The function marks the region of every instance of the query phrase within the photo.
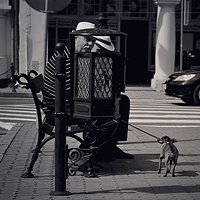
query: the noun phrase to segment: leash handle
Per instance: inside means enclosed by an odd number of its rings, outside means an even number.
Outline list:
[[[126,122],[127,121],[121,120],[123,122],[136,129],[148,135],[157,139],[157,141],[161,139],[160,138],[149,133],[131,124]]]

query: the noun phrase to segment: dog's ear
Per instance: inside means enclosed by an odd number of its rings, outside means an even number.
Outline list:
[[[172,143],[179,142],[174,138],[171,139]]]
[[[160,138],[158,138],[157,141],[158,143],[163,144],[165,142]]]
[[[170,142],[170,140],[171,140],[169,136],[164,136],[160,139],[164,142]]]

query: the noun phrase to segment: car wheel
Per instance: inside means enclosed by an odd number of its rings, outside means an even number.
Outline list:
[[[194,90],[193,96],[195,104],[198,105],[200,105],[200,83],[199,86],[198,84]]]
[[[181,98],[182,101],[189,105],[194,105],[195,103],[193,99],[191,98],[183,98],[185,97]]]

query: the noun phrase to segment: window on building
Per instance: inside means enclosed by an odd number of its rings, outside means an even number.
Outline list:
[[[76,15],[77,17],[78,13],[78,0],[75,0],[71,1],[71,2],[67,7],[60,11],[55,14],[57,15]]]
[[[99,12],[99,1],[101,0],[84,0],[84,15],[91,15],[93,16],[98,14]]]
[[[116,13],[117,9],[116,11],[117,7],[116,9],[117,0],[108,0],[107,3],[107,16],[116,16]]]
[[[48,30],[48,57],[52,56],[53,55],[55,51],[56,39],[56,28],[54,27],[49,27]]]
[[[148,7],[147,9],[148,4],[148,0],[124,0],[123,3],[123,16],[130,17],[142,17],[146,18],[148,13],[147,11]]]
[[[60,42],[66,45],[69,44],[69,32],[72,31],[68,28],[60,27],[58,29],[58,42]]]
[[[200,1],[198,0],[192,0],[192,6],[190,3],[191,7],[191,19],[200,19]]]

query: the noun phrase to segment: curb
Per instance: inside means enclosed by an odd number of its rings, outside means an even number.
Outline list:
[[[12,92],[8,93],[10,92],[0,92],[0,97],[26,97],[31,98],[32,96],[32,94],[30,93],[19,93],[15,92],[11,93]]]
[[[1,88],[0,91],[0,97],[32,97],[32,95],[30,91],[25,89],[16,89],[16,92],[14,92],[13,93],[12,88],[6,87],[8,88]]]
[[[7,131],[6,135],[2,137],[1,138],[0,142],[1,146],[0,151],[0,162],[1,162],[7,150],[11,144],[14,139],[16,135],[21,129],[24,124],[22,123],[18,123],[13,127],[12,126],[11,130]]]

